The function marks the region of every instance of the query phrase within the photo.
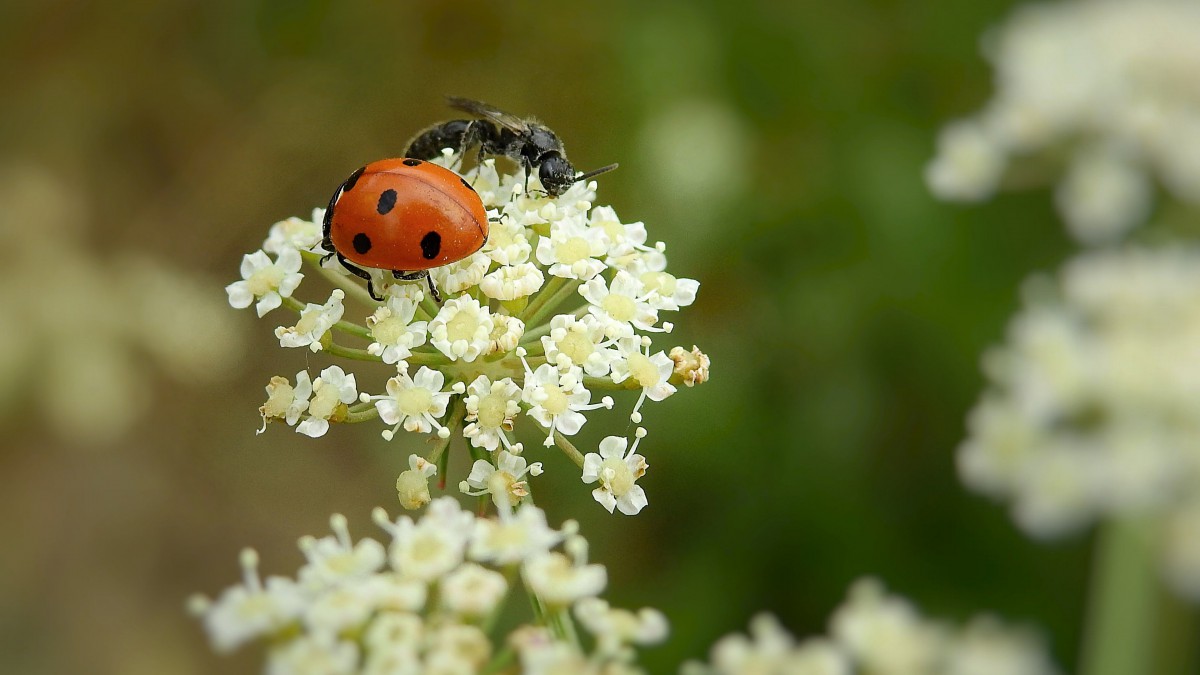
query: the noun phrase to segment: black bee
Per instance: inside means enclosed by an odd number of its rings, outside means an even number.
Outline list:
[[[552,130],[533,119],[523,119],[482,102],[458,97],[446,97],[450,107],[474,115],[478,118],[446,121],[427,128],[410,141],[404,153],[405,157],[427,160],[439,157],[443,148],[456,148],[462,155],[468,148],[478,145],[480,159],[485,155],[505,156],[525,166],[527,181],[535,166],[545,191],[552,196],[559,196],[574,183],[617,168],[616,163],[579,175],[568,160],[562,143]]]

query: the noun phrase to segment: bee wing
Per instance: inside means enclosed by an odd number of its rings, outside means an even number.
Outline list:
[[[485,103],[471,99],[449,96],[447,100],[448,105],[453,108],[491,121],[502,127],[507,128],[515,133],[524,134],[529,132],[529,124],[521,118],[505,112]]]

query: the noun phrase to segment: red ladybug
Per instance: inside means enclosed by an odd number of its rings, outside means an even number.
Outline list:
[[[419,159],[405,158],[376,161],[352,173],[333,194],[324,218],[322,246],[346,268],[368,282],[368,291],[373,299],[382,300],[373,287],[369,274],[359,266],[391,270],[394,278],[401,280],[427,279],[434,300],[441,301],[428,270],[466,258],[480,249],[487,240],[489,223],[482,200],[469,183],[451,170]]]

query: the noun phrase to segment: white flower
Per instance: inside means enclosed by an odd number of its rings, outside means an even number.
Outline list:
[[[463,433],[473,446],[491,451],[495,451],[501,442],[508,449],[520,453],[519,443],[516,450],[504,433],[513,429],[513,421],[520,410],[519,404],[521,389],[511,378],[503,378],[493,382],[484,375],[479,375],[467,388],[467,394],[464,398],[466,414]]]
[[[311,636],[299,637],[269,651],[265,675],[349,675],[356,672],[359,655],[356,645],[352,642],[337,639],[328,634],[317,633]]]
[[[399,475],[396,482],[396,487],[399,501],[402,507],[409,510],[414,510],[430,502],[428,479],[437,473],[436,465],[413,453],[409,458],[409,464],[410,468]]]
[[[545,554],[562,540],[562,534],[548,527],[544,511],[530,504],[523,504],[513,513],[506,509],[499,509],[500,519],[478,519],[475,523],[468,556],[474,560],[490,562],[496,565],[507,565]]]
[[[305,606],[304,596],[295,583],[285,578],[269,578],[264,588],[257,573],[258,555],[251,549],[244,549],[240,558],[244,579],[243,584],[227,588],[216,601],[201,608],[204,623],[214,647],[219,651],[228,652],[250,640],[270,635],[281,630],[299,617]]]
[[[503,301],[508,301],[529,296],[541,289],[544,283],[544,274],[532,263],[521,263],[514,265],[505,265],[484,276],[479,285],[482,292],[491,298]]]
[[[972,619],[950,643],[942,671],[947,675],[1055,675],[1057,671],[1045,652],[1044,646],[1029,632],[1007,628],[993,618],[984,616]]]
[[[980,123],[961,121],[949,125],[940,132],[937,140],[938,154],[926,167],[925,177],[931,191],[940,198],[957,201],[982,201],[993,195],[1004,173],[1007,157],[1005,150],[987,131]]]
[[[409,376],[406,370],[402,370],[386,384],[387,395],[365,397],[374,402],[381,419],[394,428],[383,432],[384,440],[390,440],[401,426],[408,432],[429,433],[436,428],[440,437],[445,438],[450,432],[438,422],[438,418],[444,416],[451,396],[457,389],[447,392],[441,391],[446,379],[442,373],[423,366],[414,378]]]
[[[308,406],[308,417],[297,426],[296,431],[314,438],[324,435],[329,427],[329,419],[339,413],[339,409],[359,399],[354,374],[346,374],[339,366],[330,366],[322,371],[320,375],[312,384],[313,396]]]
[[[561,369],[568,369],[572,366],[581,367],[589,376],[602,377],[608,374],[613,360],[619,355],[612,347],[614,341],[607,338],[605,334],[605,325],[591,313],[579,318],[568,314],[554,316],[551,321],[549,334],[541,338],[547,362],[557,365]]]
[[[478,300],[467,295],[447,301],[428,326],[430,343],[450,359],[472,362],[490,346],[494,323],[487,307],[481,306]]]
[[[457,294],[479,285],[490,266],[492,261],[484,252],[478,252],[462,260],[429,270],[437,286],[444,294],[451,295]]]
[[[579,287],[579,292],[590,304],[587,310],[605,325],[606,335],[610,337],[624,337],[632,335],[634,327],[643,331],[658,332],[670,331],[669,324],[665,324],[663,328],[653,327],[658,320],[657,312],[646,300],[648,295],[641,281],[628,272],[622,270],[617,272],[610,283],[606,283],[602,277],[596,277]]]
[[[322,538],[306,537],[301,539],[299,545],[308,562],[298,573],[299,580],[309,589],[317,589],[337,585],[351,580],[369,577],[383,566],[386,559],[384,547],[373,539],[362,539],[355,545],[350,536],[347,519],[342,514],[334,514],[329,521],[335,536]]]
[[[646,436],[646,429],[639,427],[635,432],[635,441],[626,453],[628,442],[624,437],[610,436],[602,440],[599,446],[599,453],[588,453],[584,458],[582,477],[584,483],[599,482],[599,486],[592,492],[594,499],[612,513],[615,507],[627,515],[635,515],[648,504],[643,488],[635,484],[645,474],[648,467],[644,457],[635,453],[640,440]]]
[[[296,325],[289,327],[278,326],[274,332],[282,347],[309,347],[312,352],[322,349],[320,341],[323,335],[342,318],[344,311],[342,301],[345,295],[340,289],[335,289],[325,305],[309,304],[302,310]]]
[[[369,620],[375,610],[375,598],[371,595],[372,588],[363,579],[346,581],[327,589],[315,596],[306,609],[304,616],[304,623],[311,634],[342,634],[358,630]]]
[[[288,425],[296,425],[302,415],[309,407],[309,398],[312,393],[312,384],[306,371],[297,372],[295,387],[291,385],[287,379],[280,376],[273,376],[266,388],[268,399],[259,410],[263,420],[263,426],[256,432],[260,434],[265,431],[268,420],[273,419],[284,419]]]
[[[386,520],[386,515],[376,511],[376,522],[390,532],[393,538],[389,554],[392,567],[402,578],[413,579],[426,583],[433,582],[463,562],[464,553],[473,525],[474,517],[468,512],[462,511],[452,497],[444,497],[432,502],[428,510],[418,523],[403,515],[393,523]]]
[[[851,589],[847,602],[835,612],[830,622],[832,636],[861,664],[863,671],[885,675],[910,675],[933,672],[946,644],[947,634],[942,626],[928,622],[904,599],[886,594],[881,584],[871,578],[857,582]]]
[[[581,561],[575,561],[560,552],[551,552],[529,558],[523,566],[526,582],[531,590],[544,602],[553,607],[565,607],[573,604],[580,599],[595,596],[602,592],[607,582],[607,575],[604,567],[596,564],[586,564]]]
[[[1020,527],[1037,536],[1059,536],[1108,518],[1169,519],[1194,490],[1197,462],[1194,448],[1200,435],[1200,315],[1200,253],[1192,248],[1155,250],[1117,250],[1083,256],[1066,265],[1058,284],[1031,285],[1027,306],[1012,320],[1006,345],[987,354],[985,366],[991,385],[969,417],[969,434],[958,452],[959,472],[968,486],[1009,502]]]
[[[381,358],[386,363],[395,364],[410,357],[414,348],[426,343],[428,321],[413,321],[419,299],[415,301],[401,297],[389,297],[384,306],[377,308],[373,315],[366,319],[366,323],[371,332],[373,341],[367,348],[368,352]],[[397,288],[406,287],[397,284]]]
[[[430,673],[460,673],[470,675],[480,672],[492,654],[491,643],[486,634],[477,626],[452,623],[446,623],[433,630],[427,643],[426,665]]]
[[[678,310],[682,307],[693,304],[699,287],[699,282],[692,279],[678,278],[662,270],[644,270],[639,273],[638,277],[647,293],[647,303],[657,310]]]
[[[306,251],[316,249],[323,239],[322,226],[325,212],[325,208],[314,208],[311,220],[306,220],[296,217],[292,217],[276,223],[270,228],[268,236],[262,247],[265,252],[275,254],[289,248],[301,251]]]
[[[850,675],[854,672],[846,655],[833,643],[826,639],[813,639],[797,645],[795,640],[779,623],[775,617],[762,613],[751,620],[748,637],[738,634],[726,636],[713,645],[710,656],[714,672],[723,675],[740,675],[744,673],[785,673],[797,675]]]
[[[1004,177],[1039,186],[1047,181],[1045,167],[1066,166],[1068,174],[1056,189],[1058,206],[1073,235],[1086,244],[1112,241],[1142,222],[1149,213],[1154,179],[1174,198],[1195,204],[1200,201],[1200,163],[1194,149],[1200,141],[1200,87],[1193,74],[1200,66],[1200,7],[1190,2],[1129,2],[1105,1],[1045,3],[1019,7],[1002,27],[988,34],[986,54],[995,69],[996,91],[991,101],[974,118],[948,126],[939,140],[938,155],[927,168],[926,179],[936,194],[946,199],[977,200],[990,196]]]
[[[503,575],[473,563],[465,563],[452,572],[446,575],[440,586],[440,597],[444,607],[452,613],[472,617],[483,617],[491,613],[505,596],[508,590],[508,585]]]
[[[664,615],[655,609],[644,608],[636,613],[623,609],[611,608],[606,601],[595,598],[586,598],[579,601],[574,608],[575,615],[586,629],[596,637],[598,650],[604,653],[616,653],[623,647],[631,644],[648,645],[660,643],[666,639],[668,632],[668,624]]]
[[[528,261],[533,247],[529,244],[527,229],[514,218],[504,218],[491,225],[487,242],[482,250],[487,255],[494,261],[500,265],[509,266],[519,265]]]
[[[600,404],[590,404],[590,392],[582,386],[582,370],[573,367],[564,372],[549,364],[543,364],[535,371],[530,371],[528,366],[521,399],[530,406],[529,415],[547,429],[546,447],[553,445],[553,435],[556,431],[568,436],[576,434],[586,421],[583,411],[604,407],[611,408],[614,401],[606,396]]]
[[[502,450],[497,454],[495,466],[485,459],[476,460],[467,479],[460,484],[460,491],[471,496],[490,494],[497,508],[508,511],[529,494],[527,481],[523,479],[526,475],[537,476],[542,473],[542,464],[538,462],[528,465],[524,457]]]
[[[504,314],[496,314],[491,316],[493,323],[493,328],[488,346],[484,353],[488,355],[496,353],[511,352],[515,350],[524,334],[525,324],[520,319]]]
[[[601,259],[608,253],[608,241],[603,229],[590,228],[580,219],[568,218],[557,221],[551,228],[549,237],[543,237],[539,239],[535,254],[538,262],[549,267],[549,275],[586,281],[596,276],[607,267]]]
[[[259,318],[282,304],[282,297],[290,297],[303,278],[299,271],[302,261],[299,253],[295,249],[285,248],[279,252],[275,262],[271,261],[266,252],[260,250],[244,256],[240,269],[243,280],[227,285],[226,289],[231,307],[239,309],[246,308],[257,298],[256,310]]]
[[[603,231],[610,245],[605,261],[610,266],[619,269],[628,269],[631,264],[642,259],[644,253],[657,251],[658,249],[646,246],[647,232],[643,222],[621,223],[613,207],[599,206],[591,210],[589,217],[589,228]]]
[[[675,393],[676,388],[668,382],[674,368],[674,361],[661,351],[653,355],[649,355],[649,338],[632,337],[618,340],[618,350],[621,356],[612,363],[612,379],[616,384],[632,378],[642,390],[631,414],[631,419],[635,424],[641,421],[640,409],[646,398],[658,402]],[[644,353],[638,346],[646,345]]]
[[[1069,229],[1079,242],[1092,245],[1110,243],[1120,239],[1132,227],[1145,220],[1151,210],[1154,187],[1140,164],[1120,148],[1106,146],[1079,151],[1072,161],[1065,177],[1056,190],[1056,203]]]
[[[408,613],[420,611],[425,605],[428,595],[426,586],[418,580],[401,578],[387,570],[367,579],[364,583],[370,590],[369,594],[377,608],[382,611],[389,612]],[[381,519],[387,521],[386,512]],[[379,522],[378,518],[374,519]]]
[[[390,648],[398,648],[409,650],[415,655],[422,648],[425,626],[420,616],[409,612],[384,611],[374,620],[365,632],[364,641],[369,653],[373,653]],[[418,586],[423,590],[425,586]]]

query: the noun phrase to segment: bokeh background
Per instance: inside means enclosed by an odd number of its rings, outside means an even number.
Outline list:
[[[540,118],[560,134],[581,170],[619,160],[621,169],[603,178],[599,199],[667,243],[673,273],[701,281],[699,301],[678,317],[674,339],[712,355],[712,380],[647,409],[650,507],[634,519],[608,515],[560,471],[536,484],[553,522],[576,516],[610,574],[610,601],[662,608],[674,625],[671,642],[645,655],[653,672],[668,672],[765,609],[799,635],[819,633],[852,579],[873,574],[932,614],[961,619],[985,608],[1041,628],[1061,666],[1074,665],[1087,578],[1087,539],[1042,546],[1017,533],[1003,510],[962,489],[953,465],[966,411],[981,391],[980,354],[1000,339],[1029,272],[1054,269],[1070,248],[1045,192],[1003,197],[983,208],[948,206],[931,198],[921,179],[939,125],[979,108],[992,86],[978,37],[1011,10],[1009,2],[662,2],[554,3],[231,0],[135,2],[44,1],[0,6],[3,96],[0,100],[0,223],[6,255],[0,274],[0,667],[6,673],[251,673],[260,661],[252,649],[225,660],[212,654],[183,603],[192,591],[216,592],[237,580],[237,551],[248,544],[260,549],[265,573],[291,574],[301,562],[295,538],[325,531],[330,512],[346,513],[356,534],[372,533],[371,506],[397,508],[393,483],[414,443],[380,441],[377,428],[339,428],[314,441],[278,425],[255,437],[267,379],[325,365],[323,357],[277,347],[274,320],[227,308],[223,289],[272,223],[321,205],[350,169],[397,153],[420,128],[450,116],[442,96],[462,94]],[[585,426],[579,445],[593,445],[621,422],[613,418]]]

